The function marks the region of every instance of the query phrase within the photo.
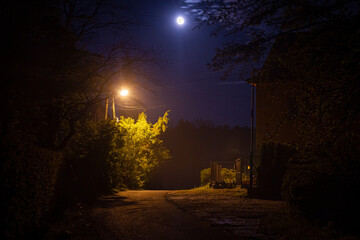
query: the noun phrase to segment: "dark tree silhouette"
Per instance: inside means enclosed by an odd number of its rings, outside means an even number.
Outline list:
[[[55,198],[55,190],[59,189],[58,173],[64,169],[68,171],[63,175],[69,178],[73,161],[63,161],[70,140],[79,130],[88,116],[91,108],[105,99],[112,93],[113,81],[124,68],[139,73],[137,66],[142,65],[143,70],[150,64],[156,63],[152,53],[131,45],[129,39],[125,38],[108,48],[102,55],[93,52],[86,46],[106,28],[118,28],[120,35],[138,24],[123,1],[102,0],[98,1],[64,0],[40,0],[38,1],[12,1],[4,2],[1,7],[1,29],[7,36],[2,43],[2,85],[0,89],[1,116],[0,121],[0,157],[1,165],[0,174],[1,192],[3,196],[1,203],[1,230],[0,235],[1,239],[43,238]]]

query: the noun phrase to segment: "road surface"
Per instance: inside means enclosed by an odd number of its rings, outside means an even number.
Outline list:
[[[208,223],[200,221],[199,219],[189,214],[182,211],[173,205],[166,201],[165,196],[168,191],[125,191],[112,196],[105,197],[91,210],[90,215],[92,224],[96,229],[96,236],[92,237],[99,239],[139,240],[206,240],[228,240],[237,239],[231,233],[225,232],[220,228],[212,226]]]

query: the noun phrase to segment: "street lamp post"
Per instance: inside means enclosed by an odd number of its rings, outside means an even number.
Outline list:
[[[109,101],[107,97],[105,107],[105,120],[107,120],[108,112],[108,101]]]
[[[115,108],[115,97],[116,96],[112,95],[112,119],[114,120],[116,119]],[[107,120],[108,112],[109,98],[106,99],[105,110],[105,120]],[[119,94],[122,96],[127,96],[128,94],[128,90],[124,89],[119,92]]]
[[[112,115],[113,119],[114,120],[115,120],[115,116],[116,118],[115,113],[115,98],[116,97],[112,96],[112,111],[113,115],[112,113],[113,117]]]
[[[254,158],[253,160],[254,152],[254,111],[254,84],[255,86],[254,79],[254,68],[252,69],[251,86],[251,120],[250,139],[250,157],[249,161],[250,169],[250,189],[254,188],[253,187],[253,168],[254,162],[253,164]]]

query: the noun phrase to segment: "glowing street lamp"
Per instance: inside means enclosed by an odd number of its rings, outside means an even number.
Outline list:
[[[112,96],[112,111],[113,119],[117,118],[116,117],[115,114],[115,98],[113,94]],[[124,89],[120,91],[119,92],[120,95],[125,97],[126,96],[130,93],[129,92],[127,89]],[[106,100],[105,113],[105,120],[107,119],[108,109],[108,103],[109,99]]]
[[[121,96],[127,96],[129,92],[128,91],[127,89],[124,89],[119,92]]]

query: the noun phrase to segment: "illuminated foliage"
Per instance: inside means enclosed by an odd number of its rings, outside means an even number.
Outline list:
[[[96,198],[100,194],[108,193],[113,189],[138,189],[143,187],[147,183],[150,173],[163,161],[169,159],[169,152],[163,145],[160,135],[166,130],[168,121],[168,111],[154,124],[148,123],[145,113],[141,113],[137,120],[123,117],[118,121],[111,120],[98,122],[88,121],[79,126],[65,151],[65,163],[62,168],[59,183],[62,187],[59,191],[58,198],[57,209],[65,208],[69,205],[78,200],[85,201],[90,201]]]
[[[235,183],[236,181],[236,171],[234,169],[222,168],[221,171],[221,175],[224,182],[228,184]]]
[[[117,125],[122,134],[123,146],[121,149],[115,148],[110,153],[111,156],[115,156],[120,159],[120,162],[116,163],[119,171],[117,173],[126,187],[131,188],[142,188],[148,179],[151,172],[154,168],[158,167],[160,162],[169,159],[170,157],[169,151],[163,146],[163,142],[160,138],[160,134],[166,130],[168,121],[168,112],[166,112],[163,117],[159,117],[158,121],[153,124],[147,121],[147,117],[145,113],[140,113],[136,122],[134,119],[121,117]]]
[[[203,186],[209,184],[211,179],[210,180],[211,176],[211,168],[208,168],[201,170],[200,173],[201,186]]]

